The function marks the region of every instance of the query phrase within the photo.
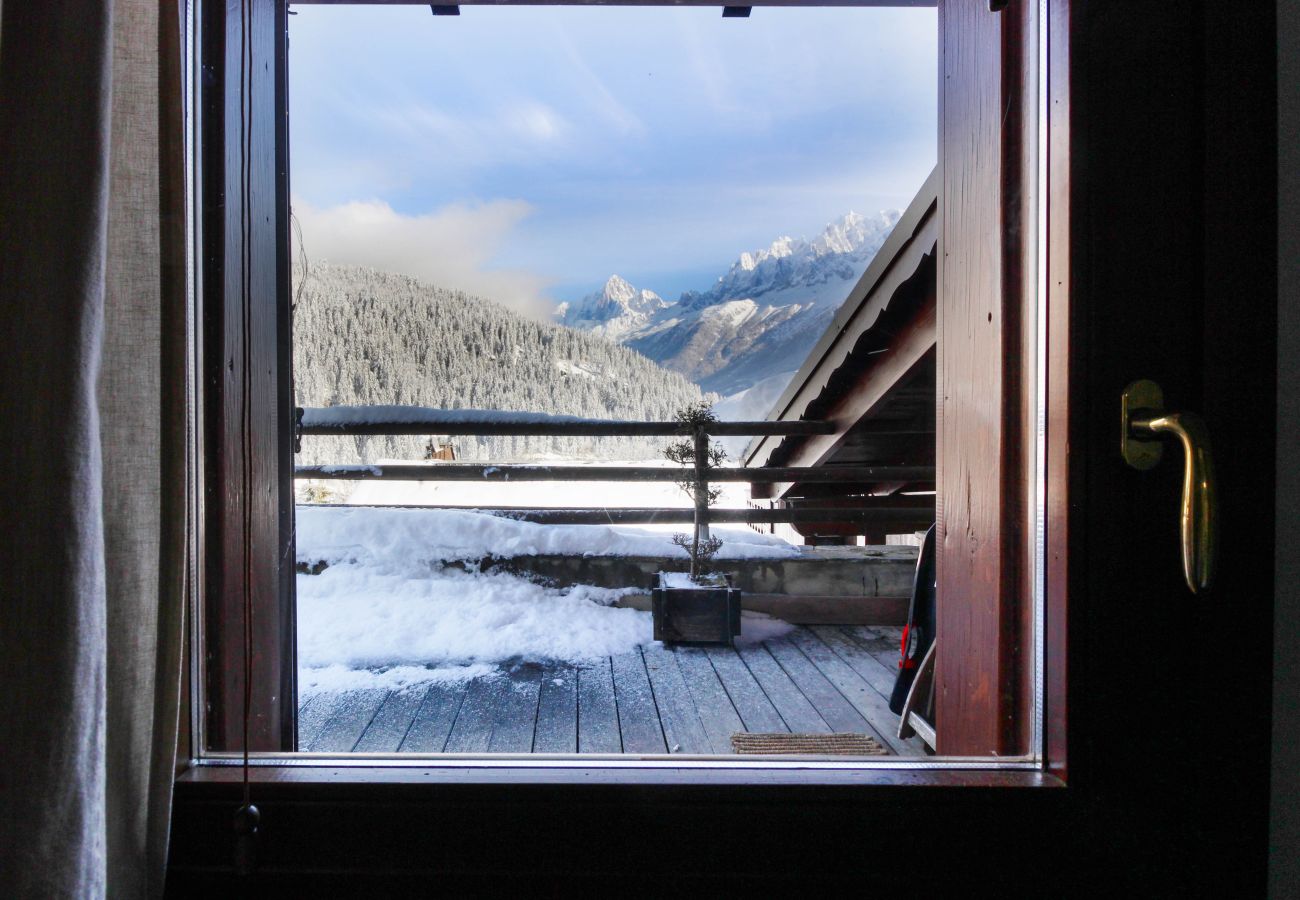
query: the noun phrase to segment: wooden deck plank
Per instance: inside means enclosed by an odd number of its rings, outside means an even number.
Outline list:
[[[833,730],[822,717],[765,646],[737,647],[737,653],[777,711],[791,733],[828,733]]]
[[[300,721],[302,719],[308,709],[320,695],[318,694],[314,694],[303,700],[299,700],[297,711],[297,715]]]
[[[816,733],[839,731],[872,734],[897,754],[916,755],[924,752],[915,739],[896,739],[897,717],[887,710],[895,674],[885,660],[896,660],[898,629],[869,626],[814,626],[799,628],[786,637],[739,648],[654,647],[578,666],[565,663],[523,664],[508,672],[457,684],[436,684],[412,691],[366,690],[318,693],[299,706],[300,749],[319,752],[381,752],[730,754],[730,736],[738,731]]]
[[[444,684],[434,683],[428,690],[409,730],[399,749],[400,752],[442,753],[452,727],[468,690],[469,682],[454,682]]]
[[[325,691],[312,696],[300,709],[298,725],[298,751],[303,752],[314,752],[316,742],[323,728],[344,701],[344,693],[335,691]]]
[[[795,645],[786,638],[780,638],[767,641],[765,645],[795,684],[834,732],[871,733],[867,721]]]
[[[777,710],[733,647],[710,647],[706,652],[744,725],[744,730],[751,733],[789,732],[788,728]]]
[[[897,665],[900,658],[900,636],[892,639],[878,633],[869,626],[841,626],[839,630],[874,658],[893,671],[897,672]]]
[[[353,752],[370,752],[374,753],[397,752],[412,725],[427,692],[427,688],[390,691],[379,710],[356,744]]]
[[[676,654],[661,647],[644,647],[643,656],[659,714],[667,747],[669,753],[706,754],[711,752],[709,741],[690,693],[678,667]]]
[[[314,740],[312,749],[317,752],[350,753],[377,713],[389,692],[384,689],[361,689],[341,693],[341,702]]]
[[[642,653],[638,651],[611,657],[611,663],[617,710],[623,753],[661,754],[666,752],[665,739]]]
[[[806,629],[798,629],[790,635],[789,639],[841,694],[866,720],[868,731],[898,755],[923,755],[923,751],[915,739],[901,739],[897,737],[898,717],[889,710],[887,698],[883,696],[849,666],[827,645]]]
[[[306,728],[312,719],[313,714],[309,711],[320,696],[319,694],[314,694],[303,700],[299,699],[296,716],[297,745],[295,749],[300,751],[304,749],[303,742],[303,735]]]
[[[809,628],[813,633],[878,692],[887,699],[892,693],[898,671],[897,667],[891,670],[878,658],[869,652],[860,644],[854,641],[837,628],[828,626],[816,626]]]
[[[869,626],[845,626],[844,631],[859,635],[865,640],[879,641],[897,651],[900,645],[903,628],[896,626],[867,625]]]
[[[731,735],[745,729],[742,721],[711,663],[705,650],[697,647],[681,647],[676,650],[678,666],[694,702],[713,753],[718,754],[732,754]]]
[[[447,739],[445,753],[481,753],[487,751],[491,738],[496,709],[504,692],[509,690],[509,680],[499,672],[471,680]]]
[[[869,629],[897,648],[901,639],[902,631],[902,626],[880,625],[875,626],[868,626]]]
[[[549,663],[543,667],[540,678],[540,691],[536,727],[534,736],[533,753],[575,753],[577,749],[577,673],[574,666],[562,663]]]
[[[608,657],[595,662],[584,662],[578,666],[578,753],[621,753],[622,748],[610,661]]]
[[[542,667],[535,663],[523,663],[511,669],[506,684],[498,690],[488,751],[494,753],[528,753],[532,751],[537,716]]]

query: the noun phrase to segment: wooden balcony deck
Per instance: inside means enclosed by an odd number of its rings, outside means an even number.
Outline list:
[[[784,637],[737,648],[649,647],[582,665],[524,663],[474,681],[402,691],[368,690],[313,695],[299,709],[299,748],[304,751],[327,752],[523,753],[732,754],[731,737],[735,732],[856,733],[874,736],[894,755],[919,756],[926,752],[918,738],[897,739],[898,719],[887,709],[898,657],[899,628],[861,626],[802,626]]]

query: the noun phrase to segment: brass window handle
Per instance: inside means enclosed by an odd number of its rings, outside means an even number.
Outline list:
[[[1184,471],[1180,518],[1180,532],[1184,578],[1192,593],[1202,593],[1212,586],[1217,545],[1217,502],[1212,450],[1207,429],[1201,417],[1192,413],[1168,413],[1163,408],[1163,392],[1154,382],[1144,380],[1128,385],[1123,394],[1123,457],[1132,467],[1145,470],[1159,463],[1163,453],[1162,436],[1174,436],[1181,442],[1184,458]]]

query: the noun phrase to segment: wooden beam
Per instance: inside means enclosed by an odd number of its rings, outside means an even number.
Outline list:
[[[635,7],[666,6],[718,8],[725,5],[717,0],[620,0],[462,0],[456,5],[463,6],[586,6]],[[817,0],[816,6],[831,7],[908,7],[921,8],[936,7],[938,0]],[[401,5],[428,6],[432,4],[415,0],[293,0],[294,5],[349,5],[396,6]],[[794,7],[806,5],[807,0],[747,0],[745,5],[751,7]]]
[[[285,5],[271,0],[246,2],[247,32],[234,5],[212,3],[203,6],[204,78],[201,226],[204,236],[203,280],[204,527],[206,547],[203,618],[207,750],[243,749],[245,660],[251,658],[252,686],[247,733],[251,751],[294,750],[296,720],[295,602],[292,558],[293,515],[290,320],[288,299],[287,136],[284,132]],[[250,608],[251,648],[244,647],[245,608]]]
[[[332,480],[479,481],[525,481],[610,482],[620,481],[675,482],[691,474],[691,470],[663,467],[451,464],[418,465],[412,464],[384,464],[380,465],[334,465],[296,466],[296,478]],[[881,482],[934,480],[935,468],[928,466],[826,466],[814,468],[710,468],[708,474],[709,482],[765,483],[797,480],[806,482],[852,484]]]
[[[897,340],[888,353],[882,354],[862,371],[850,389],[841,395],[831,408],[828,417],[841,425],[834,434],[811,436],[795,445],[794,451],[781,461],[790,466],[820,466],[828,464],[833,456],[849,439],[853,427],[887,405],[892,397],[905,387],[911,379],[934,360],[936,315],[933,292],[925,303],[897,335]],[[795,482],[774,483],[766,494],[755,493],[755,498],[784,496],[797,486]]]
[[[761,524],[834,521],[854,524],[859,529],[864,525],[929,524],[933,519],[933,497],[884,497],[880,498],[863,498],[863,504],[856,508],[710,509],[709,521],[716,524]],[[540,524],[689,524],[693,522],[694,510],[689,508],[556,508],[444,506],[409,504],[358,504],[364,508],[435,509],[486,513],[516,520]],[[331,504],[319,504],[326,508],[339,508]]]
[[[994,16],[981,4],[949,2],[940,5],[941,63],[940,155],[944,162],[940,207],[943,211],[938,279],[938,472],[936,712],[938,752],[947,755],[1013,755],[1024,752],[1022,681],[1016,668],[1021,639],[1023,532],[1026,483],[1021,465],[1022,419],[1023,326],[1022,259],[1032,232],[1020,218],[1026,176],[1018,156],[1026,112],[1019,78],[1006,80],[1006,73],[1034,61],[1023,54],[1023,18],[1032,4],[1021,3]]]

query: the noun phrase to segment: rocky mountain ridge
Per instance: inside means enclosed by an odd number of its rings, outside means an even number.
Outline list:
[[[671,304],[651,290],[638,289],[619,276],[612,276],[601,290],[556,309],[556,321],[618,341],[698,383],[705,390],[730,395],[776,374],[797,369],[899,219],[898,210],[887,210],[870,217],[851,212],[831,223],[813,240],[779,237],[766,248],[743,252],[707,291],[687,291]]]

